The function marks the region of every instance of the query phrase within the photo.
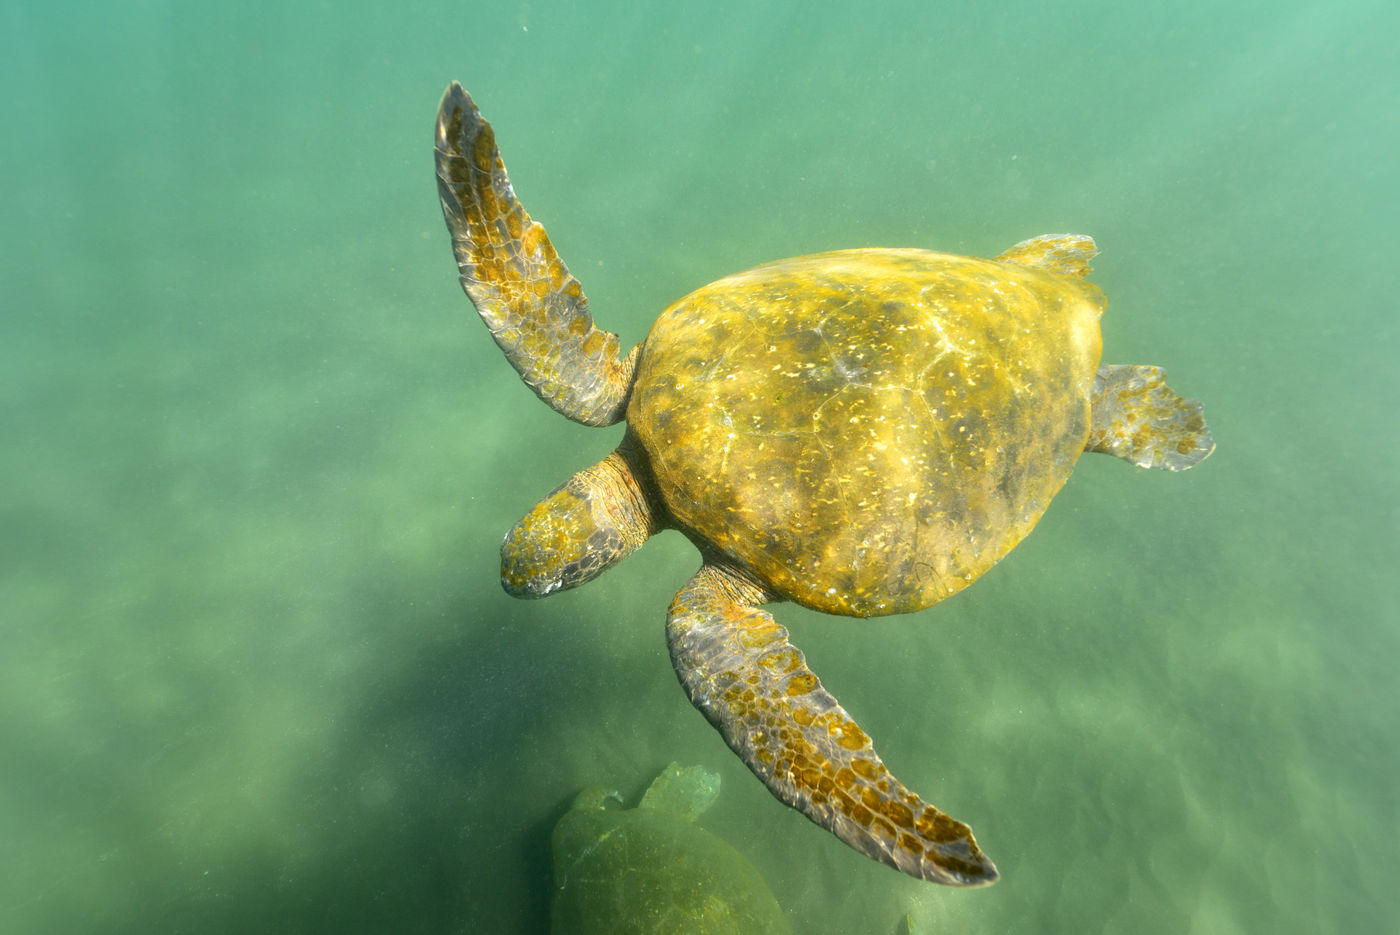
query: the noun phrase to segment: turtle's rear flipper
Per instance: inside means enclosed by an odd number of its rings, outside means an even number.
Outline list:
[[[1211,434],[1205,423],[1202,405],[1195,400],[1181,398],[1165,382],[1165,370],[1156,366],[1104,364],[1099,367],[1093,385],[1091,430],[1085,450],[1114,455],[1140,467],[1179,471],[1192,467],[1206,458],[1215,449]]]
[[[459,267],[461,284],[511,364],[542,400],[569,419],[589,425],[611,425],[623,419],[638,351],[620,357],[618,336],[595,328],[582,289],[554,249],[542,226],[531,219],[515,196],[491,129],[462,87],[454,82],[443,96],[436,123],[435,152],[440,200]]]
[[[981,852],[968,826],[947,816],[904,787],[888,772],[866,736],[807,667],[802,653],[789,642],[787,631],[756,605],[769,597],[759,588],[726,566],[708,561],[672,602],[668,619],[668,642],[677,674],[693,702],[773,794],[862,853],[913,876],[946,885],[982,886],[997,880],[997,869]]]

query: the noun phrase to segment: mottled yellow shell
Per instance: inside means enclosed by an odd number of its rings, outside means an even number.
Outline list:
[[[836,252],[784,260],[719,280],[674,303],[656,320],[643,348],[627,418],[652,465],[659,494],[677,522],[748,567],[781,595],[824,612],[863,616],[920,610],[961,589],[1005,555],[1035,524],[1083,451],[1090,427],[1090,394],[1099,357],[1102,292],[1080,277],[1020,265],[919,250],[868,249]]]

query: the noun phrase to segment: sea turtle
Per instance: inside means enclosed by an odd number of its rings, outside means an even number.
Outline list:
[[[454,82],[443,96],[436,124],[437,182],[464,289],[511,364],[541,399],[572,421],[598,426],[628,422],[617,451],[578,473],[536,505],[504,538],[501,582],[512,596],[537,597],[588,582],[666,528],[681,530],[701,550],[702,566],[670,604],[666,633],[675,670],[689,697],[772,793],[861,852],[919,878],[954,885],[988,885],[998,875],[967,827],[923,801],[889,774],[867,736],[818,680],[763,604],[786,599],[825,612],[859,617],[917,611],[958,591],[992,566],[1031,530],[1083,451],[1108,452],[1139,466],[1181,470],[1199,462],[1214,449],[1199,403],[1176,396],[1157,367],[1099,365],[1102,292],[1085,278],[1096,249],[1090,237],[1057,234],[1027,240],[989,260],[916,249],[856,249],[783,260],[720,279],[664,309],[643,344],[622,354],[617,336],[595,328],[582,289],[514,193],[490,128],[467,93]]]
[[[583,790],[557,824],[551,837],[554,860],[553,935],[784,935],[791,933],[779,904],[754,866],[729,844],[696,824],[696,820],[713,802],[719,791],[719,775],[699,767],[680,767],[673,763],[654,780],[635,809],[623,809],[618,795],[598,786]]]

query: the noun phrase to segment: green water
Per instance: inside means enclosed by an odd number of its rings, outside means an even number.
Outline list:
[[[1397,778],[1400,768],[1397,260],[1400,14],[1390,2],[930,4],[695,3],[679,12],[629,3],[164,3],[11,5],[0,19],[0,759],[0,933],[539,932],[547,928],[550,829],[580,787],[603,781],[631,799],[672,759],[719,771],[724,791],[704,822],[757,864],[799,932],[888,933],[909,913],[919,933],[1372,933],[1400,926]],[[778,609],[816,672],[872,734],[895,773],[973,828],[1004,876],[991,890],[960,892],[919,883],[866,860],[772,799],[690,706],[672,676],[661,627],[666,603],[698,563],[690,545],[669,533],[589,587],[535,603],[510,600],[496,584],[499,537],[539,496],[613,447],[621,432],[568,425],[520,385],[459,291],[433,184],[430,125],[450,79],[462,80],[494,123],[519,194],[584,284],[601,324],[635,342],[667,301],[722,274],[782,256],[857,245],[917,245],[987,256],[1039,232],[1080,231],[1098,238],[1107,359],[1166,365],[1176,388],[1205,401],[1219,451],[1197,470],[1173,476],[1086,457],[1034,535],[968,592],[919,615],[862,622]]]

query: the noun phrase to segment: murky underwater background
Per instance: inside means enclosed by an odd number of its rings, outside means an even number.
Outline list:
[[[189,4],[168,2],[13,4],[0,18],[0,717],[0,930],[6,933],[541,932],[548,928],[551,828],[580,787],[603,782],[632,797],[670,760],[718,770],[724,790],[704,822],[755,861],[799,932],[890,933],[908,913],[918,933],[1369,933],[1400,927],[1397,777],[1400,765],[1397,261],[1400,13],[1384,2],[855,4],[407,3]],[[1093,278],[1106,289],[1105,359],[1166,365],[1176,388],[1205,401],[1219,450],[1197,470],[1173,476],[1086,457],[1034,535],[968,592],[917,616],[859,622],[778,608],[815,670],[869,731],[897,775],[973,828],[1004,876],[993,889],[963,892],[917,883],[863,858],[772,799],[684,699],[665,653],[663,611],[698,559],[672,532],[587,588],[534,603],[510,600],[496,584],[499,537],[542,494],[613,447],[621,433],[566,424],[518,383],[459,290],[433,182],[430,125],[448,80],[461,79],[494,123],[518,192],[585,286],[599,323],[636,342],[665,303],[719,275],[787,255],[859,245],[915,245],[988,256],[1039,232],[1090,232],[1102,247]]]

